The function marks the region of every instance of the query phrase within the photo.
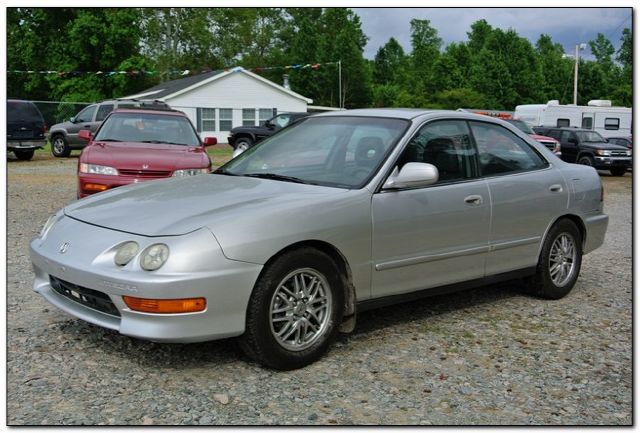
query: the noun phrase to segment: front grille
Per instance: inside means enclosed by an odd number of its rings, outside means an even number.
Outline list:
[[[149,170],[140,170],[122,169],[118,169],[119,173],[124,176],[145,177],[168,177],[171,175],[171,171]]]
[[[615,156],[618,157],[623,156],[627,156],[627,155],[626,151],[611,151],[611,156]]]
[[[106,314],[120,317],[120,313],[111,300],[109,296],[101,292],[76,285],[72,283],[50,276],[50,282],[52,287],[56,292],[65,297],[84,306],[88,307]]]

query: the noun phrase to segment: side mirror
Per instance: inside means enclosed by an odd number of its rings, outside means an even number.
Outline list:
[[[426,163],[411,162],[405,164],[399,172],[397,168],[394,171],[384,184],[382,188],[384,190],[398,189],[402,188],[427,186],[437,182],[439,177],[438,169],[434,165]]]
[[[275,125],[268,120],[266,120],[264,124],[264,126],[268,128],[269,129],[274,129],[275,127]]]
[[[79,130],[78,137],[83,140],[90,141],[92,138],[92,134],[89,130],[85,129]]]
[[[69,118],[69,120],[71,123],[75,123],[76,122],[76,118],[77,117],[73,116]]]
[[[207,147],[212,146],[217,144],[217,138],[215,137],[205,137],[203,141],[204,146]]]

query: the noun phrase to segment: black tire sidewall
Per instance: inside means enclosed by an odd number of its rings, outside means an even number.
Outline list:
[[[577,163],[583,165],[594,166],[594,161],[592,157],[587,155],[583,155],[585,156],[581,156],[578,160]],[[581,161],[586,161],[589,163],[584,163]]]
[[[236,141],[235,146],[236,149],[240,147],[243,143],[247,145],[247,148],[250,148],[253,144],[252,140],[249,138],[245,137],[241,137]]]
[[[623,176],[625,175],[627,170],[626,167],[624,168],[611,168],[610,171],[613,176]]]
[[[273,261],[261,276],[250,299],[247,314],[247,328],[241,345],[245,348],[245,352],[270,367],[281,370],[289,370],[303,367],[313,362],[322,356],[337,333],[342,318],[344,306],[344,297],[343,282],[338,268],[329,256],[317,250],[309,248],[305,248],[287,253]],[[322,274],[328,281],[332,296],[331,316],[325,333],[310,347],[300,351],[290,351],[280,345],[271,332],[269,312],[271,300],[278,285],[286,275],[295,270],[309,267]]]
[[[35,150],[23,150],[17,151],[17,149],[14,153],[17,159],[25,161],[30,160],[34,157]]]
[[[539,296],[550,299],[559,299],[567,295],[572,289],[576,282],[580,272],[582,259],[582,237],[580,231],[572,221],[564,219],[557,222],[549,231],[545,239],[542,249],[537,270],[536,286],[536,291]],[[567,233],[572,237],[577,250],[576,261],[576,266],[572,278],[563,286],[556,286],[551,277],[548,263],[552,245],[558,236],[563,233]]]
[[[51,146],[51,151],[54,157],[68,157],[71,152],[71,151],[69,147],[68,142],[63,135],[56,135],[52,137]],[[57,139],[61,139],[63,141],[64,145],[64,150],[60,153],[56,153],[54,145],[54,143]]]

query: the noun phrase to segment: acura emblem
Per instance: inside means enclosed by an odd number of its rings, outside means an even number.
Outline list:
[[[149,167],[149,165],[147,164],[143,164],[142,167],[142,169],[148,169]]]
[[[70,244],[69,242],[65,242],[61,244],[58,250],[60,254],[64,254],[67,251]]]

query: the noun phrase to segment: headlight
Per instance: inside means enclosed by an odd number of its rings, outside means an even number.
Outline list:
[[[129,241],[124,243],[119,246],[116,254],[114,260],[115,264],[119,266],[125,266],[136,255],[139,250],[139,247],[137,243],[133,241]]]
[[[57,214],[55,214],[50,216],[40,231],[38,236],[42,238],[46,235],[46,234],[53,226],[57,221]]]
[[[611,156],[611,152],[612,151],[608,150],[597,149],[596,152],[597,155],[604,156]]]
[[[199,168],[197,169],[183,169],[174,171],[173,175],[174,177],[191,176],[201,174],[206,174],[210,173],[210,172],[209,168]]]
[[[92,164],[80,163],[79,169],[80,173],[92,174],[111,175],[118,175],[118,170],[112,167]]]
[[[148,271],[153,271],[159,269],[165,263],[169,256],[169,249],[167,245],[163,244],[153,244],[144,250],[141,257],[140,262],[142,268]]]

